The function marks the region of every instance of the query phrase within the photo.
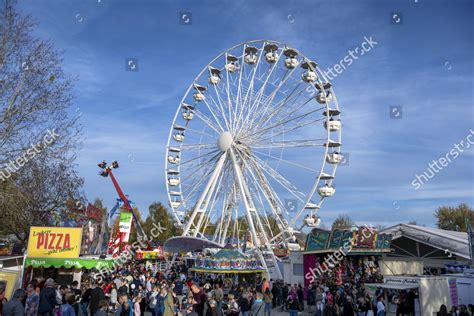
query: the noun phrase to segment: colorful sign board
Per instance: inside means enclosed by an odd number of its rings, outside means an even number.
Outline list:
[[[127,243],[129,240],[133,216],[134,215],[130,212],[126,211],[122,211],[120,214],[119,223],[119,232],[122,233],[122,238],[121,242]]]
[[[363,226],[355,229],[349,230],[334,229],[330,232],[322,229],[313,229],[311,233],[308,236],[305,251],[312,251],[321,252],[327,250],[332,251],[352,245],[353,252],[360,251],[370,252],[373,251],[377,252],[390,250],[391,238],[391,234],[379,234],[377,230]]]
[[[355,244],[356,248],[374,248],[375,246],[376,241],[378,233],[377,231],[370,227],[362,226],[356,231]]]
[[[136,254],[136,259],[141,260],[149,260],[162,259],[164,258],[164,254],[161,248],[153,251],[137,251]]]
[[[335,248],[335,249],[339,248],[342,244],[342,240],[344,231],[336,229],[335,228],[332,232],[332,234],[329,245],[329,248]]]
[[[44,258],[77,258],[80,252],[82,235],[82,228],[49,227],[31,227],[28,242],[28,247],[27,254],[29,257]]]
[[[330,231],[328,231],[320,229],[313,229],[307,238],[306,250],[309,251],[313,250],[317,250],[326,248],[330,235]]]

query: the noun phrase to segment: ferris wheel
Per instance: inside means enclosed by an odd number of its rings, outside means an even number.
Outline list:
[[[239,44],[221,53],[202,69],[187,90],[178,107],[170,129],[165,162],[166,186],[170,205],[177,224],[183,228],[183,235],[205,238],[223,245],[234,236],[239,244],[242,228],[249,233],[252,249],[262,257],[264,265],[271,264],[275,266],[278,259],[274,254],[274,247],[295,245],[294,234],[305,226],[316,227],[320,221],[318,212],[324,200],[335,193],[333,182],[337,166],[344,158],[340,152],[341,140],[341,124],[339,107],[332,86],[316,63],[294,48],[274,41],[257,40]]]

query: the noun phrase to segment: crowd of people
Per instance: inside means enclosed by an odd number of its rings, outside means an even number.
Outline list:
[[[147,312],[153,316],[271,316],[276,310],[287,312],[292,316],[296,316],[303,311],[305,315],[320,316],[352,316],[369,315],[378,316],[386,314],[386,309],[381,292],[370,295],[363,286],[345,285],[329,287],[316,281],[306,288],[299,284],[290,285],[282,282],[257,278],[250,281],[243,279],[235,284],[229,279],[214,275],[208,276],[189,276],[186,266],[178,265],[166,271],[155,271],[135,262],[115,270],[99,280],[92,275],[88,277],[80,284],[76,281],[69,285],[58,284],[51,278],[35,278],[30,282],[25,290],[19,289],[15,291],[10,301],[4,300],[0,285],[0,315],[11,316],[103,316],[107,315],[128,316],[140,316]],[[414,315],[413,295],[406,293],[394,299],[397,304],[397,315]],[[437,315],[443,316],[454,315],[468,316],[473,314],[473,307],[460,306],[458,310],[454,309],[448,312],[444,304]]]

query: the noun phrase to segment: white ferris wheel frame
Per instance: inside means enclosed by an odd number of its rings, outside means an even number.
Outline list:
[[[254,162],[251,156],[241,158],[240,165],[236,158],[241,155],[231,148],[221,153],[204,189],[193,206],[191,215],[187,223],[183,223],[183,218],[178,210],[187,206],[181,204],[176,207],[176,193],[183,195],[182,184],[178,184],[178,191],[172,190],[168,180],[171,171],[180,175],[182,163],[172,167],[169,159],[170,151],[180,152],[183,147],[183,142],[176,142],[173,138],[173,133],[176,129],[176,124],[184,105],[192,90],[199,86],[198,81],[206,71],[210,71],[214,63],[223,57],[227,59],[231,52],[242,46],[242,55],[238,55],[238,61],[242,61],[242,67],[245,67],[243,59],[245,49],[256,43],[261,43],[257,64],[249,86],[254,84],[255,75],[258,63],[262,62],[263,47],[268,44],[275,44],[282,53],[284,48],[290,48],[286,45],[272,40],[254,40],[238,44],[221,53],[205,66],[194,79],[186,91],[173,118],[173,123],[169,131],[165,160],[165,179],[169,203],[176,223],[183,228],[183,236],[205,237],[203,233],[210,221],[210,216],[206,216],[207,209],[212,207],[211,199],[217,197],[216,188],[220,185],[219,176],[223,170],[226,161],[231,161],[235,177],[235,182],[231,189],[235,199],[237,189],[243,203],[251,235],[256,247],[261,250],[260,255],[264,266],[268,270],[262,250],[269,254],[276,267],[278,259],[273,255],[272,248],[280,239],[287,240],[296,230],[300,230],[304,227],[304,223],[299,229],[295,226],[305,211],[314,214],[319,210],[324,200],[331,195],[320,195],[319,200],[316,204],[313,198],[320,187],[321,181],[325,181],[325,185],[332,188],[338,163],[327,163],[330,146],[340,148],[341,144],[341,128],[333,132],[327,127],[321,165],[313,186],[308,194],[302,194],[306,197],[304,204],[289,222],[282,214],[281,210],[274,210],[275,204],[271,203],[272,199],[280,201],[279,197],[271,187],[266,190],[262,186],[269,186],[264,172],[270,176],[279,174],[274,170],[257,170],[255,175],[249,167],[253,183],[260,188],[271,209],[272,213],[276,218],[281,233],[274,236],[267,236],[254,203],[255,196],[250,192],[243,171],[245,164]],[[249,116],[242,118],[243,109],[238,113],[238,102],[233,103],[228,92],[227,109],[222,105],[221,99],[218,103],[213,100],[215,107],[220,106],[221,111],[228,111],[229,117],[233,116],[235,120],[231,122],[224,114],[221,127],[217,118],[218,113],[213,111],[206,102],[206,106],[215,120],[219,124],[219,128],[214,127],[216,133],[221,134],[224,130],[235,134],[237,129],[247,124],[258,127],[261,122],[253,122]],[[340,111],[336,96],[330,85],[326,90],[332,95],[332,101],[325,98],[321,113],[325,114],[324,125],[329,124],[330,118],[337,118],[340,122]],[[224,244],[228,233],[230,221],[224,218],[228,211],[223,209],[219,225],[220,231],[214,233],[213,239],[218,239],[219,243]],[[324,86],[328,81],[324,73],[317,65],[313,65],[310,59],[298,52],[300,60],[308,62],[308,68],[317,74],[316,85]],[[316,146],[314,142],[306,141],[296,141],[292,144],[281,144],[281,148],[303,146]],[[257,108],[263,98],[265,103],[270,96],[264,95],[265,88],[262,89],[259,101],[251,105]],[[270,107],[277,92],[284,83],[280,82],[268,104]],[[229,90],[229,72],[224,69],[227,86]],[[283,55],[281,53],[272,67],[271,74]],[[240,70],[238,88],[240,92],[243,72]],[[307,83],[316,94],[317,90],[312,83]],[[266,118],[266,122],[271,120],[274,109]],[[300,65],[292,69],[290,75],[284,79],[287,80]],[[207,118],[201,116],[198,118],[205,123]],[[211,118],[206,124],[212,127],[216,125],[211,124]],[[242,135],[250,139],[255,135]],[[193,130],[188,127],[188,121],[184,130]],[[201,115],[195,109],[194,115]],[[231,105],[236,105],[237,109],[232,109]],[[207,144],[197,144],[203,148]],[[269,192],[276,196],[266,196]],[[232,210],[230,210],[230,218],[232,218]],[[331,168],[329,173],[327,165]],[[243,136],[239,134],[237,138]]]

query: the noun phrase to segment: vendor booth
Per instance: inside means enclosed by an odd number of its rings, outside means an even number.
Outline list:
[[[342,230],[340,229],[327,230],[316,228],[308,234],[303,258],[304,278],[305,287],[313,281],[322,281],[329,285],[340,285],[346,283],[356,284],[362,282],[369,282],[378,283],[382,282],[379,263],[382,255],[391,251],[390,246],[391,234],[380,234],[377,230],[367,227],[356,227],[358,228]]]
[[[79,252],[81,248],[82,232],[82,228],[50,227],[31,227],[28,242],[27,256],[23,264],[24,269],[23,274],[23,286],[26,288],[27,283],[34,278],[45,279],[51,277],[59,284],[70,284],[75,280],[80,281],[84,272],[92,270],[113,269],[115,265],[114,260],[107,260],[89,257],[90,258],[79,257]]]

